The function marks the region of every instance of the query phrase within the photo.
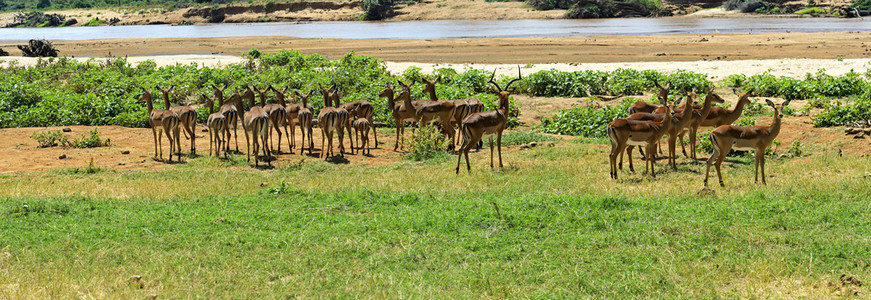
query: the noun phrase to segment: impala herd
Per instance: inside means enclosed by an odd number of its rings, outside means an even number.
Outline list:
[[[316,124],[322,133],[320,159],[345,154],[345,132],[352,154],[356,150],[364,154],[370,154],[369,131],[373,133],[376,148],[378,143],[373,121],[374,111],[372,104],[364,100],[341,104],[341,89],[334,85],[303,93],[294,90],[295,103],[287,103],[287,88],[280,90],[270,86],[260,89],[249,85],[225,98],[226,87],[213,86],[215,97],[201,96],[208,109],[209,155],[219,156],[223,150],[225,159],[230,149],[230,136],[235,140],[235,150],[239,151],[237,123],[241,120],[247,148],[247,161],[253,154],[256,167],[261,159],[271,166],[272,153],[281,154],[282,136],[286,136],[289,152],[296,148],[296,125],[302,134],[299,153],[313,155],[313,128]],[[730,149],[755,151],[757,182],[760,168],[765,183],[764,152],[780,131],[782,110],[790,101],[778,104],[765,100],[775,111],[773,123],[768,126],[739,127],[730,125],[739,118],[753,91],[740,94],[735,108],[730,110],[712,105],[725,101],[711,89],[706,90],[703,103],[698,104],[696,91],[680,91],[687,102],[679,106],[681,99],[668,104],[671,82],[663,86],[657,82],[659,105],[639,101],[630,106],[628,117],[611,121],[606,130],[611,143],[610,160],[610,176],[617,180],[618,168],[622,170],[624,150],[628,157],[630,170],[634,171],[631,151],[637,146],[644,159],[646,172],[655,178],[655,159],[661,138],[667,137],[668,165],[676,169],[676,143],[680,140],[683,156],[696,160],[696,135],[699,129],[714,129],[710,138],[715,152],[707,161],[705,187],[711,165],[715,166],[721,187],[723,183],[720,166]],[[404,123],[436,124],[458,155],[455,172],[459,173],[462,158],[464,154],[468,171],[472,171],[467,153],[482,142],[483,137],[490,136],[490,166],[494,169],[493,134],[496,141],[500,168],[502,168],[501,137],[507,123],[509,110],[509,97],[515,90],[509,86],[523,78],[518,69],[518,76],[507,83],[504,88],[494,81],[495,70],[489,81],[496,89],[498,108],[491,111],[484,111],[484,104],[477,98],[442,100],[437,98],[435,87],[441,78],[420,80],[430,100],[411,100],[413,81],[408,84],[398,80],[399,89],[388,83],[379,96],[387,99],[387,105],[395,121],[396,137],[394,151],[404,148]],[[189,106],[171,106],[169,95],[174,87],[164,89],[157,87],[168,110],[153,110],[152,93],[144,88],[140,101],[147,102],[149,121],[154,135],[155,157],[162,159],[162,138],[164,133],[170,145],[170,162],[174,152],[180,160],[181,139],[179,134],[182,130],[191,143],[190,153],[196,153],[195,140],[196,110]],[[309,103],[309,98],[319,92],[324,104],[314,120],[314,109]],[[690,152],[688,156],[683,139],[689,133]],[[275,103],[267,104],[268,92],[273,92]],[[277,143],[270,138],[273,130],[278,137]],[[214,111],[214,101],[218,102],[218,112]],[[332,144],[335,135],[339,144]],[[254,102],[259,95],[259,106]]]
[[[781,104],[775,104],[769,100],[765,102],[775,110],[773,124],[766,126],[753,126],[743,127],[730,125],[739,118],[753,93],[752,89],[742,94],[733,90],[739,98],[734,109],[730,110],[719,107],[713,107],[712,103],[724,103],[723,99],[713,92],[713,88],[708,89],[703,104],[696,104],[696,91],[680,91],[685,95],[686,103],[679,106],[680,99],[669,105],[668,98],[671,87],[670,83],[663,87],[657,82],[659,105],[640,101],[630,105],[628,117],[611,121],[606,130],[612,146],[609,156],[610,162],[610,174],[613,179],[618,178],[618,169],[622,169],[623,150],[628,155],[630,170],[634,171],[632,164],[632,150],[634,146],[644,146],[645,168],[650,176],[655,177],[654,163],[660,139],[664,136],[668,136],[668,163],[676,171],[676,142],[680,140],[684,156],[696,161],[696,134],[699,129],[714,129],[710,137],[713,148],[713,154],[707,161],[704,184],[707,189],[710,166],[715,165],[720,185],[724,186],[720,167],[726,155],[731,149],[748,151],[755,150],[756,182],[758,182],[760,168],[762,175],[762,181],[765,185],[764,159],[765,151],[779,133],[783,108],[789,104],[789,99]],[[691,155],[687,154],[682,138],[689,132]]]
[[[346,152],[344,140],[346,132],[351,152],[356,151],[368,155],[372,146],[368,141],[371,130],[377,148],[378,140],[373,121],[374,109],[370,102],[362,100],[341,104],[341,89],[333,85],[304,93],[292,92],[299,102],[287,104],[287,88],[280,90],[270,86],[260,89],[249,85],[225,98],[226,87],[213,86],[214,96],[201,95],[203,101],[208,108],[209,155],[219,156],[223,150],[225,159],[230,149],[230,136],[235,140],[235,151],[239,151],[237,123],[241,120],[247,148],[247,161],[254,155],[255,167],[264,159],[270,166],[272,154],[281,154],[282,136],[286,136],[289,152],[293,153],[296,146],[295,127],[299,126],[302,137],[298,153],[303,156],[306,146],[311,156],[314,148],[313,133],[314,124],[321,129],[321,158],[336,156],[334,148],[338,148],[338,155],[343,157]],[[396,122],[396,142],[394,151],[404,146],[404,122],[415,122],[421,126],[432,123],[438,125],[447,140],[452,141],[450,148],[459,149],[456,172],[459,173],[460,158],[465,152],[467,167],[469,171],[468,151],[480,142],[484,136],[495,135],[499,154],[499,166],[502,167],[501,152],[501,135],[507,124],[509,97],[514,90],[509,87],[521,78],[518,67],[518,78],[511,80],[503,89],[494,80],[495,70],[489,81],[498,91],[499,107],[492,111],[484,111],[484,104],[476,98],[452,100],[441,100],[436,97],[435,86],[441,79],[423,80],[424,92],[430,96],[429,100],[411,101],[411,89],[415,82],[405,83],[398,81],[399,91],[391,83],[378,95],[387,99],[388,108]],[[144,88],[139,102],[147,102],[149,120],[153,133],[155,149],[154,156],[163,159],[162,142],[164,133],[170,145],[169,162],[174,154],[180,159],[181,139],[179,134],[182,127],[187,138],[191,140],[190,154],[196,154],[195,138],[196,110],[189,106],[172,106],[170,100],[172,86],[167,89],[155,87],[162,93],[164,104],[169,110],[154,110],[152,92]],[[314,107],[309,104],[309,98],[319,92],[325,102],[314,121]],[[275,103],[267,103],[269,92],[273,92]],[[493,166],[493,145],[491,137],[491,169]],[[273,130],[278,137],[277,143],[271,139]],[[333,136],[338,138],[338,145],[334,146]],[[255,98],[259,98],[259,106],[255,102]],[[214,111],[217,100],[218,112]],[[352,127],[356,133],[352,136]]]

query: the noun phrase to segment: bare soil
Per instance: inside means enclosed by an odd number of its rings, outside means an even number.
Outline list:
[[[748,34],[689,34],[646,36],[610,36],[588,37],[532,38],[402,39],[394,40],[372,39],[307,39],[283,37],[261,37],[166,39],[119,39],[53,42],[64,56],[132,56],[190,54],[218,54],[239,55],[254,47],[269,53],[285,49],[295,49],[307,54],[318,53],[330,58],[338,58],[353,50],[360,54],[376,56],[387,61],[430,63],[469,63],[480,64],[507,63],[514,64],[646,62],[701,61],[800,58],[834,59],[871,57],[871,32],[840,32],[836,33],[770,33]],[[0,48],[9,49],[12,55],[21,55],[12,42],[0,42]]]

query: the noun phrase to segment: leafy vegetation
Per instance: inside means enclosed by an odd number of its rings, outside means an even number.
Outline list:
[[[438,157],[443,157],[446,155],[445,151],[452,142],[442,134],[440,129],[432,124],[427,124],[413,131],[407,141],[405,147],[408,151],[404,156],[407,159],[415,161],[423,161]]]
[[[106,20],[104,19],[98,18],[94,18],[82,24],[81,26],[98,26],[102,25],[106,23]]]
[[[787,77],[777,77],[768,72],[748,77],[744,75],[730,75],[725,82],[728,86],[747,89],[753,88],[756,95],[767,97],[779,97],[791,100],[802,99],[809,99],[817,97],[844,97],[861,95],[869,91],[869,83],[863,79],[863,75],[852,71],[842,76],[835,76],[827,75],[824,69],[819,69],[815,74],[807,73],[804,80]]]
[[[108,139],[103,140],[100,135],[98,128],[95,127],[86,134],[78,138],[73,139],[70,143],[71,146],[75,148],[87,148],[102,147],[110,145],[110,140]]]
[[[108,146],[111,140],[107,139],[103,140],[97,128],[96,127],[81,137],[70,139],[63,131],[45,131],[33,133],[30,137],[37,141],[40,148],[59,146],[78,148],[91,148]]]
[[[212,94],[211,84],[229,85],[231,91],[237,91],[248,85],[284,87],[305,91],[316,89],[320,85],[336,84],[341,87],[344,101],[349,102],[364,99],[373,103],[375,110],[375,121],[385,122],[391,118],[385,99],[377,97],[386,83],[395,83],[397,79],[419,79],[429,75],[410,69],[401,77],[390,75],[382,61],[369,56],[360,56],[350,53],[340,59],[331,60],[318,55],[304,55],[297,51],[286,50],[275,53],[261,53],[255,49],[249,51],[249,63],[233,64],[222,68],[202,67],[195,64],[158,67],[153,61],[146,61],[133,66],[122,58],[103,61],[91,60],[83,62],[68,58],[48,59],[40,60],[36,66],[24,67],[11,63],[0,67],[0,127],[40,127],[66,125],[117,125],[131,127],[143,127],[147,126],[145,104],[137,102],[141,92],[139,86],[147,87],[175,85],[172,96],[174,103],[196,103],[201,93]],[[487,109],[495,109],[497,99],[487,82],[490,74],[482,70],[467,70],[461,74],[447,68],[436,72],[444,82],[436,87],[440,99],[455,99],[476,97],[484,103]],[[520,111],[512,97],[510,101],[509,126],[517,126]],[[421,88],[413,88],[413,97],[419,99],[426,98]],[[314,100],[310,103],[318,110],[323,106],[323,102]],[[503,84],[510,79],[501,76],[496,80]],[[163,103],[154,103],[159,110]]]
[[[837,100],[825,104],[824,110],[812,118],[813,125],[819,127],[841,126],[858,121],[871,119],[871,101],[867,98],[860,98],[844,102]]]
[[[65,134],[60,130],[56,131],[46,131],[36,132],[31,135],[31,138],[37,141],[39,145],[38,148],[44,148],[65,145],[70,142],[69,141]]]
[[[795,13],[800,15],[805,14],[827,14],[829,11],[825,9],[818,7],[809,7],[796,11]]]
[[[596,71],[588,71],[563,72],[556,70],[549,70],[541,71],[528,75],[519,85],[522,92],[536,96],[584,97],[594,95],[639,95],[645,91],[655,89],[655,80],[665,85],[665,82],[671,82],[675,90],[690,90],[694,89],[702,90],[714,84],[707,80],[706,75],[689,71],[681,70],[666,76],[654,70],[646,70],[624,69],[620,68],[612,72]]]
[[[542,119],[542,131],[546,133],[587,137],[606,137],[606,127],[612,121],[618,118],[625,118],[628,114],[628,108],[630,104],[636,101],[636,99],[629,97],[621,105],[612,107],[595,107],[589,106],[577,107],[561,111],[557,113],[551,118]]]

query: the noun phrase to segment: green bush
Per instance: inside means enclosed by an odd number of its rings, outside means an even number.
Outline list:
[[[104,25],[106,22],[106,20],[98,18],[94,18],[82,24],[81,26],[97,26]]]
[[[439,128],[431,124],[426,124],[426,125],[413,131],[405,146],[408,151],[404,156],[407,159],[415,161],[422,161],[445,156],[444,150],[449,146],[450,142],[441,132]]]
[[[777,78],[768,72],[748,77],[741,75],[732,75],[727,78],[726,85],[733,87],[740,87],[745,89],[754,88],[754,94],[765,97],[779,97],[792,100],[801,99],[809,99],[817,97],[844,97],[860,95],[868,91],[868,83],[863,79],[861,74],[852,71],[842,76],[833,76],[825,74],[825,69],[820,69],[815,74],[807,73],[804,80],[787,77]]]
[[[59,130],[60,131],[45,131],[33,133],[31,136],[31,138],[37,141],[39,145],[38,148],[44,148],[65,145],[69,142],[67,138],[63,132]]]
[[[546,133],[555,134],[589,137],[606,137],[606,128],[609,123],[618,118],[623,118],[627,116],[629,105],[637,100],[630,97],[622,105],[611,107],[592,107],[588,106],[569,109],[560,111],[551,118],[542,119],[542,131]]]
[[[818,7],[809,7],[795,12],[795,13],[800,15],[805,14],[827,14],[828,10]]]
[[[815,127],[821,127],[842,126],[857,121],[871,119],[871,101],[867,98],[862,98],[844,103],[840,101],[834,101],[828,104],[821,113],[811,119]]]
[[[74,139],[70,142],[70,145],[75,148],[89,148],[109,146],[110,140],[108,139],[103,140],[100,135],[98,130],[96,127],[90,131],[86,134],[78,138]]]

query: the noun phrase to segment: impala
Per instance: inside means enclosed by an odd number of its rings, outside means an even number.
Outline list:
[[[434,121],[438,121],[441,130],[453,141],[455,132],[451,126],[455,109],[453,101],[439,100],[436,97],[434,85],[439,79],[432,81],[424,80],[425,87],[424,92],[429,94],[431,98],[430,101],[426,101],[416,109],[416,115],[419,116],[419,127]]]
[[[474,97],[468,97],[470,98],[451,100],[444,100],[452,103],[454,107],[453,115],[450,118],[449,127],[457,126],[458,127],[455,134],[455,139],[452,140],[452,144],[456,145],[459,141],[461,134],[459,127],[459,124],[469,115],[473,113],[483,112],[485,108],[484,104],[478,99]],[[423,79],[422,81],[425,85],[423,92],[429,94],[430,98],[430,101],[438,101],[435,89],[435,84],[441,82],[441,75],[434,80]],[[476,146],[480,149],[480,143]]]
[[[607,128],[607,133],[611,142],[611,151],[609,156],[611,169],[610,174],[612,179],[617,179],[617,158],[629,145],[636,146],[645,146],[649,154],[653,155],[656,145],[661,138],[668,130],[672,122],[673,112],[667,104],[667,100],[661,103],[666,106],[666,111],[664,120],[660,122],[652,121],[642,121],[622,119],[618,119],[611,122]],[[655,178],[655,158],[651,158],[645,159],[645,169],[649,170],[648,174]]]
[[[720,186],[724,188],[724,183],[721,172],[721,165],[725,157],[731,149],[746,151],[755,150],[755,182],[758,183],[760,170],[761,168],[762,183],[766,185],[765,172],[765,151],[772,143],[779,133],[781,126],[781,120],[783,116],[783,108],[789,105],[790,100],[787,100],[778,106],[770,100],[766,100],[766,103],[774,109],[774,116],[771,125],[765,126],[757,126],[743,127],[728,125],[722,125],[716,128],[711,134],[711,141],[714,151],[712,155],[707,161],[707,165],[704,183],[707,188],[710,166],[715,165]]]
[[[288,130],[286,113],[284,103],[272,104],[267,104],[266,100],[267,92],[273,88],[269,87],[261,90],[253,86],[253,90],[258,93],[261,105],[269,117],[270,129],[268,140],[269,140],[269,146],[270,151],[280,154],[281,153],[280,146],[282,135],[281,128],[283,126],[286,134]],[[271,135],[273,130],[278,134],[278,147],[273,151],[273,145]],[[290,144],[289,135],[288,136],[288,144]],[[283,102],[283,97],[279,100]],[[290,148],[290,152],[292,152],[292,148]]]
[[[351,129],[351,121],[350,123],[351,116],[349,111],[342,107],[340,100],[340,92],[337,88],[331,93],[331,98],[334,104],[334,107],[337,114],[336,123],[337,134],[339,143],[340,154],[344,157],[345,148],[344,147],[344,129],[347,129],[348,136],[350,145],[352,150],[354,149],[353,142],[353,137]]]
[[[690,110],[678,111],[676,108],[665,135],[668,136],[667,142],[668,148],[668,162],[671,167],[676,170],[676,158],[675,149],[678,133],[688,127],[691,123],[694,115],[690,112],[695,110]],[[661,122],[666,118],[666,113],[634,113],[627,117],[626,120],[643,121],[650,121]],[[687,102],[690,106],[695,103],[695,91],[684,92],[687,96]],[[629,156],[630,170],[634,171],[632,160],[632,153],[633,145],[629,145],[626,150],[626,154]],[[622,154],[618,167],[622,170]],[[654,157],[647,157],[644,159],[657,159]],[[675,105],[679,104],[681,100],[676,100]]]
[[[371,120],[374,120],[374,110],[373,105],[369,102],[365,100],[358,100],[352,102],[341,104],[341,107],[347,110],[350,114],[351,120],[348,120],[353,123],[354,119],[359,119],[364,118],[370,120],[370,126],[372,126],[375,141],[375,145],[377,148],[377,132],[374,128],[374,124],[371,123]]]
[[[629,106],[629,115],[640,112],[653,113],[657,109],[663,107],[664,105],[655,104],[642,101],[638,101]],[[665,87],[661,86],[658,81],[654,81],[655,86],[658,88],[658,98],[661,103],[667,100],[672,85],[669,81]]]
[[[323,158],[329,157],[330,154],[334,155],[333,150],[333,135],[337,128],[338,111],[332,106],[332,93],[335,87],[324,88],[320,85],[319,87],[324,100],[324,106],[320,111],[318,117],[318,125],[322,133],[322,152],[320,157]],[[328,139],[327,148],[324,147]]]
[[[415,83],[413,82],[407,85],[398,80],[398,82],[402,88],[398,97],[394,98],[395,93],[394,86],[390,84],[386,84],[384,89],[378,96],[387,98],[387,104],[395,121],[396,126],[396,142],[394,146],[394,152],[404,143],[404,122],[418,122],[419,118],[416,114],[416,107],[420,105],[422,101],[417,101],[418,103],[411,101],[410,94],[410,87]],[[399,104],[394,100],[400,100]]]
[[[360,140],[359,147],[360,153],[367,154],[371,153],[368,146],[368,137],[369,131],[372,126],[371,122],[366,118],[359,118],[354,120],[352,125],[355,129],[355,135],[359,136]]]
[[[238,145],[237,120],[239,119],[238,109],[233,103],[239,99],[233,99],[233,97],[239,97],[237,93],[225,100],[223,92],[227,87],[226,85],[220,89],[216,86],[212,85],[215,92],[215,98],[219,103],[219,111],[223,114],[227,121],[227,125],[225,129],[227,138],[229,138],[231,125],[233,129],[233,135],[235,139],[236,152],[239,152]],[[229,151],[229,140],[225,143],[226,147],[225,151]]]
[[[222,148],[222,144],[227,138],[228,133],[227,128],[227,118],[220,112],[214,112],[214,100],[205,95],[202,95],[203,100],[208,107],[209,113],[207,121],[207,126],[209,129],[210,140],[209,138],[209,155],[212,155],[213,143],[215,146],[215,156],[218,157]],[[226,159],[227,157],[226,148],[224,152]]]
[[[493,155],[493,140],[492,135],[496,134],[496,139],[499,158],[499,168],[503,167],[501,152],[501,141],[502,133],[506,127],[509,114],[509,96],[515,90],[510,88],[511,84],[522,79],[520,72],[520,68],[518,66],[518,78],[513,79],[507,83],[504,89],[497,84],[493,79],[495,76],[495,69],[489,82],[495,86],[497,90],[496,94],[499,99],[499,105],[496,110],[471,114],[464,119],[460,125],[463,137],[463,141],[458,153],[458,160],[456,170],[458,175],[461,161],[461,157],[465,156],[467,167],[467,172],[471,170],[468,156],[468,152],[486,135],[490,135],[490,163],[491,169],[494,168]]]
[[[290,129],[290,133],[288,137],[290,146],[290,150],[291,149],[295,148],[295,129],[296,123],[299,118],[299,112],[304,108],[308,109],[310,114],[313,110],[313,109],[310,105],[301,103],[291,103],[285,105],[286,118],[286,122]],[[275,94],[275,96],[279,103],[286,104],[286,93],[289,87],[286,87],[280,91],[271,86],[269,87]],[[302,129],[302,125],[300,124],[300,125]]]
[[[257,156],[261,149],[263,149],[264,155],[267,159],[267,163],[271,166],[271,160],[269,160],[269,152],[267,140],[269,133],[269,117],[265,110],[261,107],[255,106],[253,93],[250,89],[246,93],[251,92],[249,96],[245,97],[249,102],[250,109],[244,113],[243,120],[243,128],[245,133],[248,150],[247,161],[250,162],[251,153],[253,143],[253,149],[255,161],[255,166],[259,166],[259,161]],[[239,107],[243,107],[241,102],[242,97],[238,97],[239,101]]]
[[[730,125],[741,116],[744,106],[750,102],[749,99],[753,94],[753,88],[743,94],[739,94],[736,90],[732,90],[739,98],[734,109],[728,110],[721,107],[713,107],[707,117],[699,123],[695,130],[701,129],[716,128],[723,125]],[[695,149],[695,138],[690,135],[691,145],[691,155],[693,160],[697,160],[696,153],[693,149]],[[679,138],[683,139],[683,134],[681,134]]]
[[[308,103],[308,98],[316,91],[311,91],[307,94],[304,95],[295,90],[296,96],[301,100],[301,104],[297,112],[298,121],[302,135],[302,141],[300,149],[300,155],[303,155],[304,147],[306,143],[306,136],[308,136],[309,146],[309,155],[312,155],[313,141],[313,131],[312,126],[313,110]]]
[[[184,129],[184,132],[187,138],[191,140],[191,145],[190,154],[196,154],[195,132],[197,117],[197,111],[187,104],[182,106],[172,106],[168,109],[178,115],[180,123]],[[174,87],[173,85],[169,89],[165,90],[157,86],[156,88],[162,92],[164,100],[164,102],[169,102],[169,96]],[[180,140],[176,140],[177,143],[180,149]]]
[[[144,91],[139,101],[147,103],[148,120],[153,132],[155,151],[155,157],[158,157],[158,148],[160,148],[159,158],[162,160],[162,135],[165,133],[170,145],[169,161],[172,161],[172,154],[179,150],[175,148],[174,140],[178,140],[179,130],[179,119],[176,114],[169,110],[154,110],[153,107],[152,94],[144,88],[139,87]],[[170,103],[165,103],[168,108]]]

